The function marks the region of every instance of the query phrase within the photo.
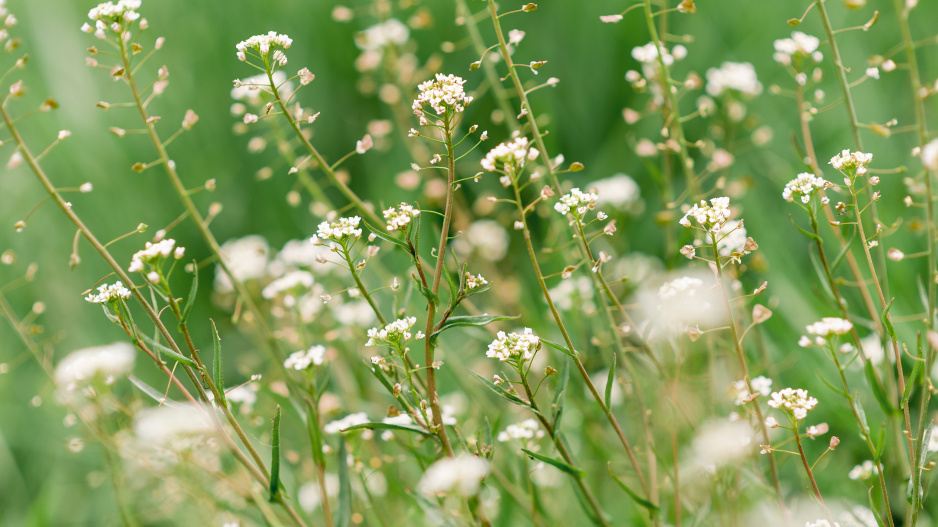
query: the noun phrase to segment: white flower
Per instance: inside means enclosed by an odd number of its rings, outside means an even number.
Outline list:
[[[871,478],[875,475],[879,474],[879,467],[870,460],[866,460],[859,465],[857,465],[848,473],[848,477],[852,480],[866,480]]]
[[[616,174],[610,177],[592,182],[587,187],[598,196],[597,205],[608,204],[620,209],[635,213],[641,212],[642,204],[640,187],[633,178],[625,174]]]
[[[227,267],[238,282],[265,277],[270,249],[265,238],[259,235],[249,235],[244,237],[226,241],[221,247],[221,255]],[[216,266],[214,287],[223,294],[235,290],[228,276],[220,266]]]
[[[693,205],[679,222],[682,226],[691,227],[690,217],[694,218],[700,226],[705,228],[714,235],[717,235],[722,229],[724,225],[731,215],[728,197],[711,198],[709,206],[703,199],[699,204]]]
[[[144,249],[136,252],[132,257],[131,263],[128,269],[131,272],[142,272],[144,269],[144,264],[155,265],[159,264],[161,260],[167,258],[174,253],[175,245],[175,240],[171,239],[164,239],[156,243],[146,242]]]
[[[88,16],[90,20],[109,24],[115,21],[119,23],[123,21],[131,22],[137,20],[140,16],[136,9],[140,9],[141,0],[120,0],[116,3],[110,2],[102,3],[89,11]]]
[[[832,187],[833,184],[811,173],[804,172],[799,174],[796,178],[786,183],[782,196],[787,201],[792,203],[797,197],[801,203],[807,204],[815,193],[819,190]]]
[[[744,404],[751,395],[744,379],[733,382],[732,386],[735,396],[734,403],[738,406]],[[767,397],[770,394],[773,381],[769,378],[762,376],[754,378],[750,381],[753,391]]]
[[[464,276],[465,280],[466,288],[469,290],[473,290],[483,285],[487,285],[488,283],[486,279],[480,274],[475,276],[467,271]]]
[[[387,224],[387,231],[404,230],[411,221],[411,220],[420,214],[420,210],[406,203],[401,202],[397,208],[392,207],[382,212]]]
[[[370,51],[377,50],[391,45],[395,45],[399,46],[405,44],[409,38],[409,31],[408,26],[396,19],[392,18],[367,28],[356,36],[355,41],[357,46],[364,51]]]
[[[350,414],[341,419],[332,421],[323,426],[323,432],[330,434],[335,434],[350,427],[370,422],[366,413],[362,412]]]
[[[174,404],[144,409],[137,414],[134,421],[134,432],[138,439],[147,444],[158,447],[171,447],[179,444],[180,440],[188,437],[209,435],[214,431],[214,427],[210,419],[201,408],[187,404]]]
[[[665,65],[669,66],[673,64],[675,60],[679,60],[686,55],[686,49],[681,46],[676,46],[674,49],[675,54],[673,55],[668,51],[666,47],[662,45],[660,49],[655,46],[654,42],[650,42],[643,46],[639,46],[632,49],[631,56],[639,62],[649,65],[656,64],[658,60],[660,50],[661,57]],[[684,50],[679,52],[678,48]]]
[[[279,293],[293,291],[305,292],[312,288],[314,282],[314,278],[311,272],[300,270],[290,272],[268,284],[262,291],[262,297],[269,300],[276,297]]]
[[[488,461],[468,454],[462,454],[454,458],[446,457],[436,462],[426,470],[418,485],[419,492],[427,496],[432,497],[442,494],[452,493],[467,497],[474,496],[479,490],[481,481],[488,473]]]
[[[493,262],[497,262],[503,259],[507,253],[510,239],[508,233],[502,225],[492,219],[481,219],[473,222],[454,242],[454,248],[461,257],[466,257],[475,249],[477,255],[486,260]]]
[[[108,345],[81,349],[72,352],[60,361],[56,367],[54,374],[55,383],[61,390],[72,391],[81,385],[88,384],[97,378],[112,382],[114,377],[121,376],[132,371],[136,353],[133,346],[125,342],[118,342]]]
[[[823,58],[823,54],[818,51],[820,40],[817,38],[795,30],[790,38],[775,40],[774,45],[775,53],[773,57],[776,62],[785,65],[797,64],[802,59],[809,57],[815,62],[820,62]]]
[[[850,332],[853,328],[853,324],[847,320],[834,317],[825,317],[820,321],[805,327],[808,333],[821,337],[825,337],[829,338],[833,335],[843,335]]]
[[[398,319],[388,324],[382,328],[372,328],[368,330],[367,334],[369,338],[365,345],[368,347],[383,345],[394,348],[402,346],[415,336],[409,331],[416,323],[416,317],[405,317],[407,318]],[[419,330],[416,335],[416,339],[421,339],[423,335]]]
[[[807,390],[790,388],[786,388],[780,391],[772,393],[768,405],[774,408],[782,408],[789,412],[799,421],[805,418],[808,411],[814,408],[818,402],[816,398],[808,396]]]
[[[831,158],[830,163],[832,167],[842,172],[859,175],[866,173],[866,166],[871,162],[873,155],[870,153],[856,152],[852,152],[847,148],[838,155]]]
[[[709,94],[715,97],[721,95],[724,91],[733,90],[746,95],[755,96],[762,92],[762,84],[758,81],[754,67],[749,63],[724,62],[719,69],[709,68],[706,74],[707,82],[706,89]]]
[[[103,284],[97,288],[98,294],[90,293],[85,299],[87,302],[101,304],[109,303],[121,299],[128,299],[131,295],[131,291],[125,287],[121,281],[117,281],[111,285]]]
[[[306,350],[301,350],[293,353],[285,360],[284,365],[287,369],[304,370],[313,365],[319,366],[323,364],[326,351],[325,347],[321,345],[315,345]]]
[[[589,210],[595,209],[598,198],[598,194],[591,192],[581,192],[579,188],[573,188],[569,193],[560,197],[554,208],[558,212],[564,215],[570,214],[577,219],[582,219]]]
[[[535,160],[540,154],[538,150],[533,147],[529,147],[529,140],[525,137],[519,137],[512,141],[501,143],[488,152],[485,157],[481,162],[483,169],[491,172],[498,171],[517,174],[524,165],[526,160],[531,161]]]
[[[741,221],[735,220],[728,220],[723,226],[717,234],[717,248],[720,255],[727,257],[733,256],[737,257],[749,254],[747,232]]]
[[[507,334],[502,331],[498,332],[496,340],[489,344],[486,354],[488,358],[496,358],[502,362],[510,360],[520,362],[531,360],[540,346],[539,337],[533,334],[532,328],[525,328],[522,334],[514,333]]]
[[[287,36],[272,31],[265,35],[255,35],[246,40],[239,42],[236,46],[239,60],[245,61],[248,50],[253,50],[258,52],[261,58],[265,57],[269,53],[273,50],[279,51],[282,57],[282,50],[276,48],[288,49],[292,44],[292,40]],[[285,56],[283,61],[285,64]]]
[[[429,80],[418,85],[419,93],[412,106],[415,115],[424,119],[423,106],[429,104],[438,115],[442,115],[451,110],[455,113],[462,113],[468,104],[472,102],[473,97],[467,95],[462,87],[466,80],[451,74],[447,75],[437,73],[434,80]]]
[[[341,218],[336,222],[322,222],[318,227],[317,236],[324,240],[332,240],[338,242],[342,242],[351,237],[357,239],[361,237],[362,229],[358,228],[361,218],[357,216],[346,218]]]
[[[515,439],[520,440],[524,443],[531,439],[539,439],[545,435],[544,430],[540,429],[539,422],[535,419],[531,418],[516,424],[509,424],[506,429],[498,434],[497,439],[500,442],[506,442]]]

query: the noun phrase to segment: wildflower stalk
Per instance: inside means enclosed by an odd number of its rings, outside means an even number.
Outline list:
[[[561,456],[568,465],[575,468],[575,463],[563,439],[549,421],[541,412],[537,404],[529,384],[523,368],[519,368],[519,373],[521,373],[521,379],[528,401],[538,420],[551,438]],[[610,525],[595,496],[583,477],[576,475],[572,475],[574,482],[583,495],[593,512],[594,520],[599,524],[603,526],[608,526]]]
[[[724,274],[716,235],[710,233],[711,245],[714,252],[714,259],[721,291],[723,295],[729,319],[729,326],[734,347],[747,389],[751,393],[757,393],[752,386],[751,379],[747,365],[744,350],[741,343]],[[772,481],[781,509],[787,512],[781,489],[777,465],[774,457],[770,451],[768,455]],[[770,444],[768,431],[760,403],[756,400],[753,404],[765,444]]]
[[[0,115],[24,160],[58,208],[65,214],[122,282],[132,284],[132,280],[103,244],[96,237],[61,196],[23,140],[6,106],[7,96],[0,105]],[[137,287],[130,287],[131,293],[157,328],[161,335],[173,351],[183,356],[183,354],[156,312]],[[252,474],[262,484],[267,485],[266,469],[255,467],[227,433],[221,433],[223,439],[235,456]],[[160,370],[171,380],[190,403],[199,406],[198,402],[167,366],[152,352],[152,351],[144,349]],[[298,526],[306,527],[306,524],[291,505],[281,496],[277,500]],[[206,400],[204,391],[197,379],[193,378],[193,382],[198,390],[202,401]],[[250,444],[245,436],[240,436],[241,441],[250,449]],[[214,413],[208,411],[220,429],[221,425]],[[195,377],[190,368],[186,370],[190,377]]]
[[[629,458],[630,462],[638,477],[645,497],[650,499],[651,495],[645,478],[631,445],[624,435],[622,429],[613,413],[606,405],[602,396],[597,390],[576,351],[571,338],[550,295],[531,240],[531,235],[526,219],[526,211],[523,206],[519,188],[516,180],[512,177],[512,188],[514,192],[515,202],[520,218],[526,249],[536,275],[541,292],[547,303],[554,321],[562,335],[570,357],[574,362],[589,391],[614,429]]]
[[[693,170],[693,163],[689,155],[676,94],[672,87],[669,68],[665,63],[663,55],[660,51],[662,46],[655,23],[650,0],[644,0],[644,10],[646,23],[657,53],[658,64],[662,72],[661,79],[663,92],[667,98],[670,109],[670,115],[665,118],[665,126],[670,125],[671,132],[679,148],[679,155],[680,161],[687,185],[687,191],[692,201],[696,201],[697,197],[701,195],[701,191]]]
[[[267,56],[264,56],[265,69],[270,85],[271,91],[282,113],[298,139],[317,162],[320,168],[326,175],[329,180],[340,192],[345,198],[355,206],[359,213],[363,215],[372,225],[379,226],[384,225],[383,221],[342,181],[338,178],[334,170],[321,154],[303,134],[298,124],[289,111],[279,92],[278,87],[272,76],[272,72]]]
[[[432,280],[430,291],[434,296],[438,294],[445,262],[446,251],[452,219],[455,184],[455,155],[452,137],[454,124],[451,120],[448,110],[443,121],[443,136],[447,154],[447,191],[439,244],[436,255],[437,259]],[[432,410],[433,425],[437,432],[447,456],[454,457],[454,452],[450,443],[443,423],[437,390],[434,364],[435,352],[432,336],[434,331],[436,311],[436,303],[429,298],[424,342],[425,346],[425,357],[427,394]]]
[[[138,87],[130,62],[130,53],[123,38],[118,38],[119,50],[125,73],[125,78],[132,92],[134,103],[146,128],[146,132],[170,181],[171,185],[187,211],[189,217],[194,223],[201,236],[205,241],[218,264],[231,281],[238,295],[251,313],[261,333],[266,340],[274,362],[282,366],[283,358],[276,340],[264,317],[244,285],[233,273],[221,253],[221,248],[192,199],[177,172],[155,127],[155,123],[151,119]]]
[[[901,0],[894,0],[893,4],[896,11],[904,48],[909,67],[910,93],[914,109],[915,126],[918,133],[919,145],[924,146],[928,141],[928,134],[925,105],[920,95],[922,87],[915,46],[912,40],[909,25],[909,11]],[[926,327],[928,331],[934,330],[935,295],[936,279],[934,198],[931,172],[926,166],[924,174],[926,202],[926,232],[928,277],[926,281],[928,296]],[[923,379],[923,384],[916,437],[913,444],[912,467],[912,492],[918,492],[922,485],[921,481],[922,467],[918,467],[918,460],[922,459],[921,452],[925,447],[924,438],[927,426],[927,411],[930,401],[931,392],[926,375]],[[934,355],[930,339],[925,338],[922,347],[925,371],[931,372]],[[920,507],[913,504],[907,516],[907,522],[913,527],[917,524]]]
[[[801,436],[800,436],[797,423],[794,424],[793,430],[795,439],[800,457],[802,461],[807,475],[812,485],[813,492],[821,507],[828,521],[831,526],[837,525],[830,511],[826,505],[821,494],[813,474],[812,468],[808,462],[803,449]]]
[[[377,318],[382,325],[386,325],[387,322],[368,290],[362,282],[348,249],[343,246],[343,255],[349,267],[349,269],[361,295],[364,297],[374,312]]]
[[[311,400],[307,399],[307,431],[309,436],[313,459],[316,467],[316,473],[320,496],[320,502],[322,506],[326,525],[330,527],[334,527],[334,522],[329,501],[325,479],[325,470],[326,468],[322,450],[322,442],[316,438],[322,438],[322,430],[318,406],[318,402],[315,398],[316,391],[314,386],[310,386],[309,391]]]

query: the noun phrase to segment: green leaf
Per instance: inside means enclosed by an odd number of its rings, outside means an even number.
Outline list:
[[[428,288],[424,286],[418,278],[418,277],[412,274],[411,276],[420,292],[427,300],[435,305],[438,305],[440,301],[438,295],[434,293]]]
[[[916,509],[922,509],[922,500],[924,493],[921,474],[924,466],[928,451],[925,447],[929,444],[933,430],[933,426],[927,426],[918,449],[918,459],[912,468],[913,472],[909,479],[907,490],[907,501]],[[917,489],[915,483],[916,479],[918,482]]]
[[[474,326],[481,327],[495,321],[515,319],[519,317],[513,316],[474,315],[467,315],[463,316],[450,316],[437,331],[434,331],[430,338],[432,344],[436,344],[437,340],[442,332],[454,327],[467,326]]]
[[[541,337],[539,340],[540,342],[560,351],[568,356],[576,358],[579,354],[575,350],[571,353],[570,349],[566,346],[562,344]]]
[[[865,435],[869,435],[869,427],[866,416],[865,411],[859,399],[855,399],[856,411],[859,418],[861,428],[861,432]]]
[[[816,373],[820,380],[831,390],[835,393],[843,397],[849,398],[849,394],[841,389],[837,387],[830,382],[823,376],[819,370],[816,370]]]
[[[362,429],[372,429],[405,431],[415,433],[429,437],[436,437],[436,435],[423,429],[417,427],[379,422],[370,422],[349,427],[341,430],[344,433]]]
[[[193,367],[197,367],[197,364],[193,360],[178,353],[166,346],[159,343],[145,334],[141,332],[138,334],[139,338],[145,342],[149,346],[155,349],[159,354],[164,354],[168,355],[180,363]]]
[[[523,452],[532,458],[546,463],[551,465],[566,473],[578,478],[582,478],[585,477],[585,472],[563,462],[531,451],[527,449],[522,449]]]
[[[366,227],[379,238],[402,248],[409,254],[411,253],[410,247],[403,241],[395,237],[388,234],[386,230],[373,226],[366,221],[362,220]]]
[[[563,361],[561,368],[560,377],[558,381],[554,398],[552,405],[553,407],[553,426],[556,430],[560,428],[561,421],[563,414],[565,399],[569,377],[569,368],[570,361]]]
[[[871,361],[867,360],[864,364],[864,370],[867,380],[871,387],[874,395],[882,410],[887,415],[894,414],[900,412],[892,404],[882,385],[880,384]]]
[[[351,491],[350,480],[347,457],[348,457],[346,445],[344,437],[340,437],[338,451],[338,476],[339,480],[338,499],[338,505],[335,518],[335,527],[348,527],[350,523],[352,514]]]
[[[198,263],[193,259],[193,278],[186,304],[184,306],[180,317],[179,326],[180,332],[182,327],[186,322],[197,297],[198,283]]]
[[[214,338],[213,342],[214,346],[213,377],[214,382],[220,394],[220,404],[225,407],[227,407],[223,377],[223,366],[220,341],[220,337],[217,331],[214,321],[210,319]]]
[[[619,479],[611,469],[611,462],[607,464],[607,470],[613,478],[624,491],[639,505],[652,512],[657,512],[660,508],[651,502],[641,497],[633,491]]]
[[[823,243],[823,240],[815,234],[804,229],[798,225],[789,213],[789,217],[791,222],[801,234],[818,243]]]
[[[450,296],[450,306],[454,308],[457,299],[459,295],[460,286],[450,273],[443,269],[443,276],[445,277],[447,284],[449,288]]]
[[[913,388],[917,379],[923,371],[922,361],[916,361],[910,376],[906,382],[905,390],[900,403],[900,408],[905,409],[912,394]]]
[[[278,404],[273,421],[271,441],[272,441],[271,467],[269,480],[270,494],[270,501],[275,502],[280,492],[279,485],[280,455],[280,430],[281,408]]]
[[[470,373],[493,392],[512,403],[523,407],[532,411],[538,413],[534,408],[530,406],[527,402],[497,386],[491,381],[470,370],[469,373]]]
[[[607,378],[607,382],[605,388],[604,399],[607,410],[607,413],[611,413],[611,400],[612,388],[615,381],[616,361],[617,357],[616,353],[613,353],[611,366],[610,366]]]
[[[884,310],[882,314],[881,318],[886,329],[887,333],[892,340],[896,341],[898,338],[894,327],[891,320],[888,316],[889,311],[895,299],[896,298],[892,298],[887,305]]]
[[[484,418],[484,423],[482,439],[483,444],[489,447],[485,456],[490,462],[494,454],[494,444],[491,425],[486,415]]]
[[[851,244],[857,233],[857,229],[854,229],[849,239],[845,240],[843,248],[837,256],[832,262],[829,267],[832,274],[834,272],[847,253],[851,247]]]
[[[885,425],[881,425],[880,429],[874,444],[875,451],[874,454],[874,462],[878,463],[881,459],[884,449],[886,440]]]
[[[828,297],[832,300],[835,305],[839,305],[838,300],[831,287],[828,279],[824,271],[817,255],[814,251],[809,250],[808,253],[813,267],[817,275],[818,280]]]
[[[870,505],[871,510],[877,523],[877,527],[887,527],[876,508],[875,501],[872,494],[874,487],[871,486],[868,491],[868,497]],[[855,516],[856,520],[860,521],[862,519]]]

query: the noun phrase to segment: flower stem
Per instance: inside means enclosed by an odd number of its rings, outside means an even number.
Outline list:
[[[832,516],[830,511],[825,504],[813,474],[810,464],[808,462],[803,449],[802,442],[798,429],[798,425],[796,423],[793,430],[799,454],[804,466],[807,475],[812,485],[813,491],[827,519],[831,526],[836,525],[835,521]]]

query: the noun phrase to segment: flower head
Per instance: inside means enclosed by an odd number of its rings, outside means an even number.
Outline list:
[[[867,172],[866,166],[871,162],[873,155],[870,153],[856,152],[852,152],[847,148],[838,155],[831,158],[830,163],[834,168],[847,174],[859,176]]]
[[[790,388],[786,388],[780,391],[772,393],[768,405],[774,408],[781,409],[791,414],[795,419],[799,421],[805,418],[808,411],[814,408],[818,402],[816,398],[808,396],[807,390]]]
[[[418,486],[421,493],[427,496],[434,496],[450,493],[468,497],[474,496],[479,491],[481,481],[488,473],[488,462],[478,457],[463,454],[456,457],[449,457],[441,459],[428,468],[421,479]]]
[[[463,88],[465,80],[452,74],[446,75],[437,73],[434,80],[429,80],[418,85],[419,93],[412,106],[413,111],[421,120],[425,120],[423,108],[428,103],[438,115],[443,115],[450,111],[454,113],[462,113],[468,104],[472,102],[473,97],[466,94]]]
[[[507,173],[517,173],[524,165],[526,160],[531,161],[535,160],[540,154],[538,150],[532,146],[529,146],[529,140],[525,137],[519,137],[512,141],[501,143],[491,150],[481,162],[482,169],[492,172],[499,171]]]
[[[787,202],[792,202],[797,198],[801,203],[805,204],[809,203],[814,194],[819,190],[832,187],[833,184],[811,173],[804,172],[799,174],[796,178],[788,182],[783,191],[782,196]]]
[[[93,293],[84,298],[87,302],[99,304],[106,304],[131,297],[131,291],[125,287],[121,281],[117,281],[111,285],[103,284],[97,288],[97,294]]]
[[[362,219],[357,216],[346,218],[341,218],[336,222],[322,222],[318,227],[317,235],[320,239],[338,242],[343,242],[350,238],[359,239],[362,234],[362,229],[358,227]]]
[[[853,328],[853,324],[849,321],[844,319],[833,317],[826,317],[819,321],[806,327],[807,333],[828,338],[834,335],[843,335],[850,332]]]
[[[716,198],[712,198],[709,205],[703,200],[693,206],[678,223],[686,227],[691,227],[690,217],[694,218],[699,225],[715,235],[719,234],[727,220],[730,218],[731,214],[728,197],[720,197]]]
[[[382,345],[394,348],[401,347],[412,339],[423,339],[423,333],[419,331],[414,335],[410,331],[416,323],[416,317],[405,317],[407,318],[398,319],[388,324],[382,328],[373,328],[369,329],[367,334],[369,338],[365,345],[369,347],[373,346]]]
[[[481,274],[473,276],[470,272],[466,271],[464,277],[465,279],[466,289],[473,290],[489,283]]]
[[[816,37],[797,31],[795,31],[790,38],[775,40],[774,45],[775,52],[773,55],[774,60],[780,64],[787,65],[794,65],[797,69],[803,60],[809,57],[816,63],[823,61],[823,54],[817,50],[821,41]]]
[[[402,202],[397,208],[392,207],[382,212],[387,224],[387,231],[404,230],[410,224],[411,220],[420,214],[420,210],[406,203]]]
[[[275,54],[271,57],[281,65],[285,65],[287,61],[283,51],[292,45],[292,39],[285,35],[271,31],[264,35],[255,35],[246,40],[239,42],[236,46],[238,59],[242,61],[247,61],[247,54],[249,50],[255,51],[259,54],[259,58],[263,60],[272,52]]]
[[[558,212],[564,215],[572,214],[575,219],[582,219],[588,211],[595,208],[598,198],[598,194],[591,192],[583,192],[578,188],[573,188],[569,193],[561,197],[553,208]]]
[[[293,353],[284,361],[284,366],[289,369],[304,370],[308,368],[312,365],[318,366],[323,364],[326,350],[325,346],[319,345],[315,345],[306,350],[301,350]]]
[[[762,92],[762,84],[758,81],[754,67],[749,63],[724,62],[719,69],[711,68],[706,72],[707,83],[706,90],[712,96],[716,97],[729,90],[735,91],[744,95],[755,96]]]
[[[69,354],[59,362],[55,370],[54,379],[59,388],[66,391],[73,391],[81,385],[86,385],[97,379],[103,380],[107,384],[113,384],[115,376],[126,374],[133,369],[136,354],[133,346],[125,342],[117,342],[109,345],[77,350]]]
[[[141,5],[141,0],[120,0],[116,3],[112,2],[100,3],[89,11],[88,18],[96,23],[94,31],[96,36],[103,38],[107,27],[119,33],[122,28],[124,22],[133,22],[139,19],[140,15],[137,11]],[[87,32],[92,32],[91,26],[86,24],[82,29]]]
[[[511,361],[520,363],[532,359],[537,351],[540,347],[539,337],[533,334],[532,328],[525,328],[522,334],[514,333],[507,334],[502,331],[498,332],[496,340],[489,344],[486,355],[490,358],[496,358],[502,362]]]
[[[513,439],[520,440],[523,444],[532,439],[538,439],[544,436],[545,432],[540,427],[537,420],[531,418],[516,424],[509,424],[506,429],[498,434],[497,439],[500,442],[507,442]]]
[[[156,243],[146,242],[144,249],[136,252],[132,257],[131,263],[128,269],[131,272],[139,272],[144,270],[144,264],[157,265],[162,261],[175,253],[175,239],[164,239]]]

